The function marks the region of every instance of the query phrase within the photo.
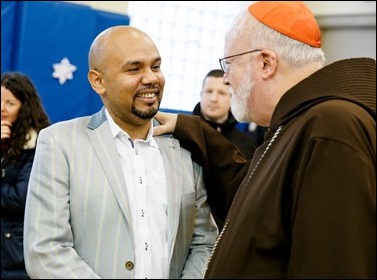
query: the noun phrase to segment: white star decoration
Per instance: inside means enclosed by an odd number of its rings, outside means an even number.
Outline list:
[[[72,80],[73,78],[73,72],[76,71],[77,67],[71,64],[69,60],[66,57],[62,59],[60,63],[57,63],[53,64],[54,71],[52,75],[55,78],[59,79],[59,83],[62,85],[68,80]]]

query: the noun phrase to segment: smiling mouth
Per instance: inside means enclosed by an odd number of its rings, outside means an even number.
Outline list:
[[[139,98],[148,99],[155,98],[157,95],[157,93],[155,92],[151,93],[140,93],[135,96]]]

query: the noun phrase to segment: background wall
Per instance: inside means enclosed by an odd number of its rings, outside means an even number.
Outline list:
[[[91,114],[103,106],[99,97],[91,88],[87,80],[88,66],[88,53],[91,42],[97,34],[110,26],[121,24],[129,24],[129,16],[93,9],[89,6],[79,5],[57,1],[1,1],[1,72],[10,71],[22,72],[30,76],[37,88],[50,119],[54,122]]]
[[[364,56],[376,59],[376,1],[305,1],[307,5],[311,8],[316,17],[317,21],[321,28],[323,48],[327,59],[327,64],[340,59],[352,57],[359,57]]]
[[[343,58],[358,56],[364,56],[376,58],[376,1],[304,1],[312,10],[321,28],[322,34],[323,46],[327,59],[327,63]],[[67,1],[69,2],[78,3],[91,6],[93,8],[117,13],[128,14],[128,2],[134,1]],[[241,1],[245,3],[250,3],[253,1]],[[236,4],[239,8],[243,5]],[[135,17],[140,16],[135,13]]]
[[[92,90],[87,81],[87,55],[90,43],[99,32],[112,25],[121,24],[135,25],[150,34],[160,50],[163,60],[163,71],[167,79],[162,109],[189,113],[200,99],[200,91],[203,78],[210,69],[219,68],[218,58],[223,56],[224,39],[227,28],[241,8],[251,3],[250,1],[157,1],[19,1],[1,1],[1,71],[22,71],[29,75],[35,82],[47,110],[53,122],[93,113],[102,106],[100,99]],[[323,48],[328,63],[343,58],[362,56],[376,58],[376,1],[306,1],[316,17],[321,28]],[[71,72],[60,73],[60,77],[53,77],[56,65],[62,70]]]
[[[86,4],[98,8],[114,12],[125,13],[130,16],[130,25],[138,27],[150,34],[156,43],[161,53],[163,60],[162,68],[166,77],[165,95],[161,106],[165,108],[191,111],[200,99],[200,92],[202,79],[210,69],[218,68],[218,58],[223,56],[223,51],[225,31],[233,19],[243,7],[249,5],[253,1],[203,1],[199,2],[187,1],[116,1],[118,5],[108,4],[101,5],[101,2],[91,1],[72,1]],[[322,34],[322,47],[325,53],[327,64],[343,58],[362,56],[376,58],[376,1],[304,1],[312,10],[320,26]]]
[[[101,10],[109,12],[123,14],[123,15],[127,15],[128,9],[128,1],[62,1],[65,2],[69,2],[71,3],[83,5],[87,5],[95,9]]]

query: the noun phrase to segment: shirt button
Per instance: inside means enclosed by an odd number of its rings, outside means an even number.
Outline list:
[[[127,261],[125,264],[125,268],[128,270],[132,270],[134,267],[134,263],[130,261]]]

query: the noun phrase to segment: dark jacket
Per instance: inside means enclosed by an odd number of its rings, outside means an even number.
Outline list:
[[[193,111],[193,115],[199,116],[204,120],[212,127],[222,134],[229,140],[244,154],[247,159],[251,159],[254,153],[256,145],[253,137],[246,132],[241,131],[237,126],[238,122],[230,111],[228,115],[228,119],[224,122],[220,124],[215,122],[206,120],[203,115],[200,109],[200,101],[195,107]]]
[[[28,279],[24,263],[23,244],[24,212],[29,178],[34,158],[35,150],[35,142],[30,144],[32,146],[22,151],[20,161],[15,164],[7,160],[7,158],[2,156],[1,169],[2,173],[1,178],[1,279]],[[35,141],[34,137],[31,141]]]
[[[376,60],[364,58],[342,60],[326,66],[299,83],[286,92],[277,105],[272,117],[270,130],[267,134],[264,142],[256,151],[252,160],[248,161],[224,138],[211,136],[215,133],[201,119],[179,115],[175,135],[181,143],[195,152],[195,158],[204,165],[209,203],[218,215],[227,215],[227,219],[204,278],[240,279],[263,278],[316,278],[376,278],[376,83]]]

